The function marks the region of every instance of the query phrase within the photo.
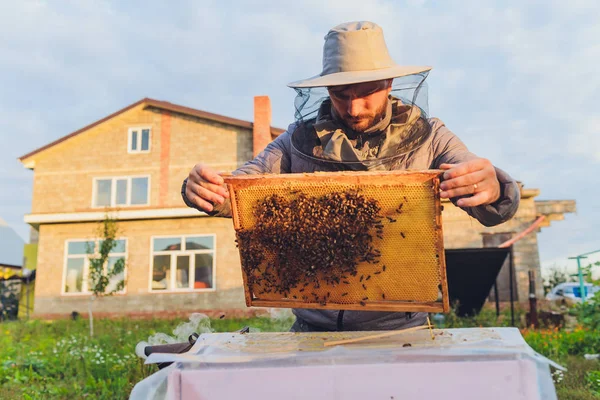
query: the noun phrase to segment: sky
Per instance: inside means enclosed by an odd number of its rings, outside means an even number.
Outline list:
[[[434,66],[428,78],[430,115],[439,118],[477,154],[489,159],[528,187],[542,190],[538,199],[576,199],[578,211],[542,230],[538,237],[543,267],[576,265],[566,257],[600,249],[600,191],[596,172],[600,167],[600,75],[596,71],[600,61],[600,4],[597,0],[489,1],[484,0],[412,1],[309,0],[303,1],[119,1],[0,1],[0,216],[26,241],[30,232],[22,217],[31,210],[33,172],[22,167],[17,158],[146,96],[244,120],[252,120],[254,95],[267,95],[271,97],[274,126],[285,128],[293,121],[294,91],[285,84],[320,73],[323,38],[330,28],[345,21],[370,20],[382,26],[392,58],[400,64]]]

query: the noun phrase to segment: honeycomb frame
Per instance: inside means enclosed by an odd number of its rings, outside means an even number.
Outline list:
[[[314,292],[331,295],[326,303],[300,299],[300,286],[285,296],[278,293],[260,293],[259,288],[249,288],[247,273],[242,269],[246,305],[250,307],[270,307],[359,310],[370,311],[449,312],[449,302],[444,253],[439,187],[441,170],[425,170],[421,171],[330,172],[258,175],[223,176],[230,194],[233,224],[236,231],[252,228],[255,223],[252,211],[257,201],[275,193],[290,198],[301,192],[309,196],[318,196],[350,189],[359,191],[367,197],[376,199],[381,205],[381,212],[385,226],[383,238],[374,238],[374,245],[381,249],[381,264],[359,263],[357,276],[347,278],[350,284],[333,286],[322,284],[318,289],[310,288]],[[367,288],[362,279],[367,276],[371,276]],[[385,265],[384,274],[381,270],[381,265]]]

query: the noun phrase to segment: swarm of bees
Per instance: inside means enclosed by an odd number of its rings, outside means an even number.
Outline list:
[[[275,194],[267,197],[257,203],[253,211],[256,223],[252,229],[240,230],[236,232],[242,263],[250,290],[254,293],[277,293],[289,298],[291,289],[295,289],[304,302],[314,301],[325,305],[331,292],[319,296],[314,291],[323,285],[334,286],[351,283],[347,279],[357,276],[357,264],[365,262],[378,265],[381,252],[373,246],[373,236],[383,238],[383,220],[377,200],[366,197],[357,190],[349,190],[316,197],[311,197],[296,191],[292,199]],[[360,278],[364,289],[370,276]],[[379,274],[386,269],[384,264],[381,270],[374,273]]]

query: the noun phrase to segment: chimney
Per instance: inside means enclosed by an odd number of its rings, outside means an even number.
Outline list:
[[[271,141],[271,106],[269,96],[254,96],[254,112],[253,135],[253,156],[256,157]]]

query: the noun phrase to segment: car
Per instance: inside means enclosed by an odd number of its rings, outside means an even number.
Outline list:
[[[576,282],[569,282],[567,283],[562,283],[554,287],[546,296],[546,300],[548,300],[560,304],[571,305],[581,303],[582,299],[580,287],[580,284]],[[586,301],[594,297],[595,293],[600,292],[600,287],[588,283],[584,283],[585,291],[585,297]]]

